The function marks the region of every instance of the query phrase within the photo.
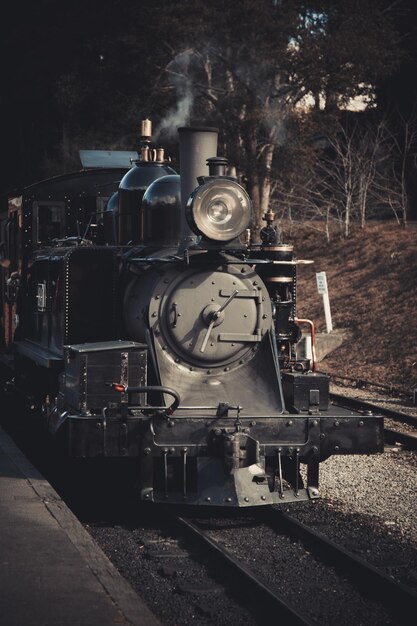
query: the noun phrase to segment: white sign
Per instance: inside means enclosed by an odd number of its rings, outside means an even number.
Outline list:
[[[317,289],[319,294],[323,295],[323,302],[325,317],[327,334],[333,331],[329,297],[327,283],[326,272],[320,272],[316,274]]]
[[[317,287],[318,293],[322,295],[326,294],[328,292],[327,283],[326,273],[324,272],[318,272],[320,273],[316,273],[316,277]]]

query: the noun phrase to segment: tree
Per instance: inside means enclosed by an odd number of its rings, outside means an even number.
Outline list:
[[[395,36],[388,13],[382,9],[378,0],[347,0],[343,4],[324,0],[315,2],[256,0],[243,0],[239,3],[215,0],[208,5],[198,0],[187,3],[157,3],[161,17],[159,38],[169,48],[172,59],[165,67],[165,89],[171,86],[171,94],[187,85],[187,93],[193,96],[188,112],[191,119],[203,114],[221,127],[229,155],[245,180],[255,209],[254,226],[258,228],[269,203],[271,188],[271,174],[277,154],[289,139],[287,129],[291,115],[309,97],[318,109],[323,100],[325,112],[336,114],[339,106],[356,96],[365,95],[372,98],[372,84],[377,77],[390,70],[396,62]],[[186,51],[189,61],[185,66],[175,63]]]

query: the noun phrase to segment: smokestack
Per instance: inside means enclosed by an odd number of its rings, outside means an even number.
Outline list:
[[[180,163],[181,197],[182,214],[181,235],[181,248],[186,247],[187,243],[195,241],[195,236],[190,229],[185,217],[185,208],[189,197],[194,189],[198,186],[198,182],[197,178],[201,176],[209,176],[209,169],[207,163],[208,158],[217,157],[218,133],[218,129],[210,127],[182,127],[178,129],[179,135]]]

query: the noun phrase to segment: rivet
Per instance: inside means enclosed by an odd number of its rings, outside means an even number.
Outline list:
[[[256,426],[256,421],[251,421],[250,424],[251,427]]]
[[[338,449],[340,449],[338,445],[336,445],[335,444],[334,449],[336,452],[340,450]]]
[[[232,502],[232,498],[230,497],[226,498],[225,501],[229,503]]]
[[[266,500],[266,496],[264,495],[262,495],[261,498],[262,500]]]
[[[205,498],[206,503],[207,502],[210,502],[211,500],[211,496],[210,498],[209,496]]]
[[[360,427],[364,426],[364,424],[363,420],[361,420],[360,419],[359,424]]]
[[[293,421],[292,420],[288,420],[287,422],[287,426],[291,426],[293,423]]]
[[[334,423],[334,426],[337,427],[340,425],[340,422],[336,420]]]
[[[249,498],[247,497],[245,497],[244,500],[245,502],[249,502]]]
[[[144,453],[145,455],[149,455],[151,453],[151,449],[148,447],[144,449]]]

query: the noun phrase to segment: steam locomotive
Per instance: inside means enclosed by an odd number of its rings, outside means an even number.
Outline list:
[[[180,177],[172,167],[162,148],[153,147],[150,120],[142,121],[139,153],[84,151],[83,170],[37,183],[11,194],[1,212],[2,358],[12,368],[15,386],[37,408],[51,432],[72,457],[129,457],[139,459],[139,499],[156,502],[241,507],[318,499],[319,463],[333,454],[367,454],[383,451],[382,417],[357,414],[329,405],[329,378],[315,371],[314,359],[299,356],[300,325],[311,322],[296,317],[296,269],[306,261],[295,259],[292,245],[280,242],[273,212],[268,210],[258,244],[250,234],[251,200],[243,187],[228,172],[226,159],[217,156],[218,130],[211,128],[179,128]]]

